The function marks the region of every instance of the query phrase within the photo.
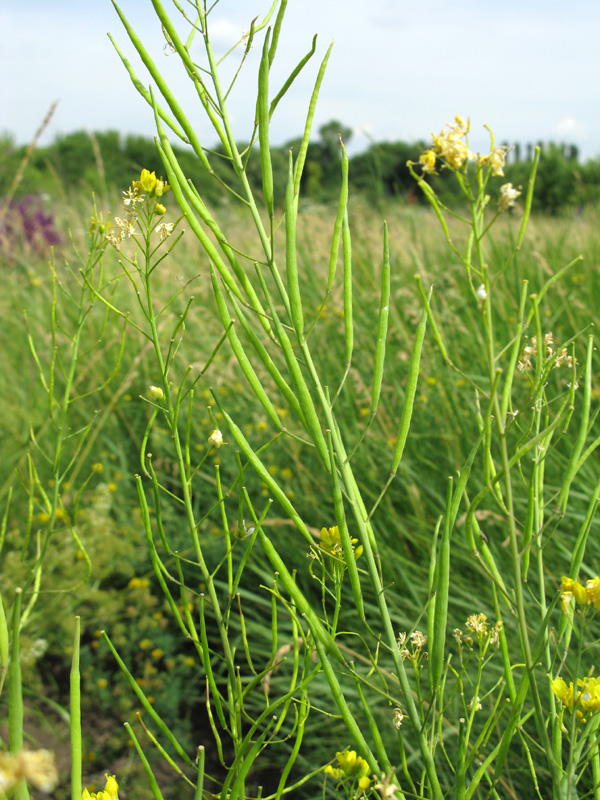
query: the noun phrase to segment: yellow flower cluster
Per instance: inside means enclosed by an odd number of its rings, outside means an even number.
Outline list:
[[[132,188],[137,191],[140,196],[144,191],[148,196],[161,197],[164,193],[170,189],[169,185],[161,179],[157,179],[155,172],[150,173],[146,168],[141,171],[140,179],[137,181],[133,181]]]
[[[419,156],[419,163],[424,173],[436,174],[437,159],[441,160],[442,168],[446,167],[455,170],[461,169],[467,162],[476,158],[473,152],[469,150],[467,138],[470,128],[470,122],[457,115],[454,123],[451,123],[438,134],[432,134],[432,146]],[[494,147],[493,134],[490,153],[477,156],[477,169],[490,168],[492,176],[503,176],[509,149],[506,145]],[[499,211],[503,212],[514,206],[516,200],[521,194],[510,182],[500,187]]]
[[[580,718],[586,712],[590,713],[600,709],[600,678],[588,677],[577,681],[578,688],[575,696],[574,684],[571,681],[568,685],[562,678],[558,677],[552,681],[551,687],[553,692],[567,708],[572,708],[577,705],[577,714]]]
[[[118,800],[118,784],[116,780],[116,776],[110,776],[105,773],[106,780],[105,789],[102,791],[90,793],[86,787],[82,793],[82,800]]]
[[[329,528],[322,528],[320,534],[320,548],[331,555],[335,556],[339,558],[343,558],[343,549],[338,526],[333,526]],[[351,540],[355,560],[359,558],[364,549],[362,545],[355,547],[359,540],[353,537]]]
[[[155,173],[143,168],[139,180],[134,180],[130,188],[123,192],[123,205],[125,212],[125,218],[115,217],[114,224],[116,231],[106,232],[105,237],[110,244],[118,250],[125,237],[129,238],[137,232],[134,225],[138,215],[136,205],[144,201],[146,197],[154,199],[153,213],[160,216],[166,213],[166,207],[157,201],[170,187],[165,181],[157,178]],[[154,229],[160,236],[161,241],[171,234],[175,224],[162,222]]]
[[[324,772],[336,780],[341,781],[351,778],[358,778],[358,788],[362,791],[366,790],[369,786],[371,782],[369,775],[369,766],[366,760],[357,755],[356,751],[352,750],[344,750],[346,751],[336,753],[337,767],[329,765],[325,767]]]
[[[597,576],[587,581],[585,585],[581,584],[579,579],[575,580],[564,575],[561,580],[561,601],[563,610],[567,610],[573,597],[579,605],[593,605],[595,609],[600,608],[600,578]]]

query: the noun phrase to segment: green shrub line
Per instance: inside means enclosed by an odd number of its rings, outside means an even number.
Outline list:
[[[255,126],[249,143],[237,143],[227,109],[230,90],[212,50],[209,12],[198,2],[190,19],[177,4],[173,17],[151,0],[167,42],[184,66],[219,142],[207,150],[120,9],[116,11],[153,82],[149,91],[126,59],[123,64],[155,117],[159,161],[141,162],[116,200],[104,155],[85,179],[99,188],[91,213],[85,190],[70,194],[51,220],[39,206],[28,216],[3,208],[2,249],[6,256],[4,357],[0,551],[0,710],[8,735],[0,741],[0,792],[23,800],[40,791],[78,800],[185,796],[229,798],[499,798],[535,796],[560,800],[600,796],[600,685],[594,675],[595,613],[600,604],[597,536],[598,450],[594,291],[598,290],[597,208],[590,204],[575,219],[536,216],[536,190],[556,173],[541,148],[517,164],[490,131],[490,152],[474,154],[469,147],[470,121],[458,116],[427,143],[403,155],[411,185],[428,206],[388,201],[376,180],[371,195],[355,191],[364,177],[331,126],[320,129],[324,172],[309,137],[331,47],[317,68],[303,136],[288,150],[271,147],[269,125],[284,93],[316,54],[315,43],[288,78],[273,69],[287,2],[276,1],[227,58],[260,49]],[[63,729],[70,755],[49,752],[43,735]],[[194,36],[203,43],[203,62],[191,57]],[[576,171],[575,156],[553,153]],[[50,227],[69,236],[48,240]]]
[[[61,191],[71,193],[84,187],[100,196],[122,189],[123,175],[138,174],[143,167],[160,173],[162,166],[153,138],[133,134],[123,135],[116,131],[75,132],[58,135],[52,144],[37,148],[31,155],[16,198],[43,193],[55,196],[58,182]],[[600,200],[600,156],[581,162],[575,145],[539,142],[540,166],[533,203],[534,211],[554,214],[583,208]],[[417,159],[426,146],[425,141],[414,143],[398,141],[372,143],[363,151],[350,156],[349,182],[352,196],[362,196],[375,207],[389,199],[424,204],[427,199],[416,188],[406,163]],[[354,136],[351,129],[335,119],[318,127],[318,137],[308,142],[305,168],[302,175],[303,197],[319,203],[336,201],[339,190],[339,137],[347,146]],[[172,143],[178,163],[206,202],[212,204],[222,201],[218,183],[190,148]],[[289,149],[295,150],[301,141],[299,137],[269,148],[272,169],[273,195],[281,206],[285,193]],[[535,148],[530,144],[524,149],[517,143],[510,147],[505,173],[508,180],[517,186],[527,183]],[[9,134],[0,138],[0,175],[12,177],[26,152],[26,146],[17,146]],[[461,196],[449,173],[443,172],[432,179],[436,192],[449,203],[460,202]],[[220,156],[211,160],[211,167],[223,182],[231,182],[236,178],[221,146],[217,144],[209,149]],[[247,153],[246,172],[254,193],[263,191],[257,147]],[[493,185],[490,189],[493,197],[496,189]]]

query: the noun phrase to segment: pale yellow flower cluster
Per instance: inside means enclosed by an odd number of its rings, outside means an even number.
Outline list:
[[[380,781],[374,786],[375,790],[379,793],[382,800],[394,800],[396,799],[401,788],[392,781],[393,776],[391,775],[383,775]]]
[[[53,791],[58,782],[59,776],[54,760],[54,755],[51,751],[44,749],[34,751],[23,750],[17,753],[0,752],[0,795],[4,796],[22,780],[34,786],[42,792],[49,793]]]
[[[503,212],[514,206],[517,199],[521,194],[521,191],[514,188],[512,183],[507,183],[500,187],[500,196],[498,201],[499,211]]]
[[[361,757],[353,750],[344,750],[346,751],[336,753],[337,767],[329,765],[324,768],[324,772],[336,780],[340,781],[344,781],[350,778],[357,778],[359,791],[365,791],[369,786],[371,781],[368,776],[370,771],[367,761]]]
[[[487,154],[478,156],[478,164],[481,166],[490,166],[492,171],[492,176],[504,176],[504,167],[506,164],[506,158],[508,151],[508,147],[505,145],[501,145]]]
[[[466,140],[470,126],[469,120],[465,121],[461,116],[457,115],[454,123],[450,123],[438,134],[432,134],[432,147],[426,151],[420,156],[419,161],[425,173],[435,173],[436,159],[441,159],[444,165],[456,170],[460,169],[467,161],[475,158],[474,154],[469,150]]]
[[[557,353],[554,348],[553,333],[549,332],[544,335],[544,354],[546,358],[553,359],[553,368],[560,368],[563,364],[569,367],[573,367],[573,357],[569,355],[567,349],[563,348]],[[532,356],[537,356],[538,352],[538,346],[536,337],[532,337],[529,345],[525,346],[518,363],[518,369],[523,372],[531,368],[532,364],[531,360]]]
[[[502,620],[498,620],[494,626],[491,628],[484,613],[478,613],[469,616],[465,624],[468,631],[466,634],[458,628],[453,631],[453,635],[456,641],[460,644],[466,643],[467,645],[472,646],[474,641],[473,634],[480,644],[489,639],[490,644],[497,645],[499,641],[499,636],[503,626]]]
[[[423,173],[436,174],[436,166],[439,159],[443,168],[450,168],[454,170],[459,170],[469,161],[474,160],[476,156],[469,149],[467,139],[470,128],[470,122],[457,115],[454,122],[449,124],[438,134],[432,134],[432,143],[429,149],[421,154],[418,161]],[[490,168],[492,176],[504,176],[504,170],[509,149],[505,144],[494,148],[493,137],[490,153],[477,155],[477,169]],[[512,183],[506,183],[500,188],[499,211],[503,212],[514,206],[517,198],[521,195],[521,191],[513,187]]]
[[[416,630],[409,635],[411,649],[405,646],[407,636],[405,632],[400,633],[397,638],[397,643],[403,661],[407,659],[414,662],[416,664],[419,660],[423,649],[427,642],[427,636],[420,631]]]

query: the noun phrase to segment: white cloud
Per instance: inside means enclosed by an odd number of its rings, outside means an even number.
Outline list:
[[[213,46],[218,51],[227,50],[237,42],[242,36],[244,31],[233,23],[228,19],[222,17],[211,21],[208,29]]]
[[[586,127],[571,116],[566,116],[554,125],[554,131],[558,136],[567,138],[580,137],[586,137]]]

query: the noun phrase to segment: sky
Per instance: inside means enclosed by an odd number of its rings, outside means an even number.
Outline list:
[[[271,73],[271,96],[310,47],[314,33],[319,34],[317,52],[274,116],[271,141],[278,146],[302,133],[309,98],[320,63],[331,41],[335,39],[312,130],[334,118],[353,130],[349,152],[365,149],[370,141],[427,140],[458,114],[471,119],[471,149],[487,151],[489,136],[483,125],[493,128],[498,142],[563,141],[578,145],[582,158],[600,157],[600,2],[594,0],[310,0],[289,0],[277,57]],[[54,100],[60,102],[40,142],[49,143],[56,135],[82,129],[107,130],[154,136],[152,110],[135,90],[106,32],[111,33],[145,85],[151,82],[110,0],[0,0],[0,131],[12,134],[18,143],[29,143]],[[176,95],[204,145],[213,146],[216,138],[176,55],[164,52],[165,40],[150,0],[119,0],[122,9]],[[248,30],[253,17],[263,18],[273,0],[220,0],[208,16],[216,53],[222,54]],[[254,46],[230,96],[232,125],[239,141],[247,141],[252,129],[261,42]],[[162,0],[183,35],[186,24],[170,0]],[[237,50],[224,64],[223,84],[237,66]],[[192,57],[201,60],[201,41],[192,44]],[[180,3],[191,9],[189,0]]]

